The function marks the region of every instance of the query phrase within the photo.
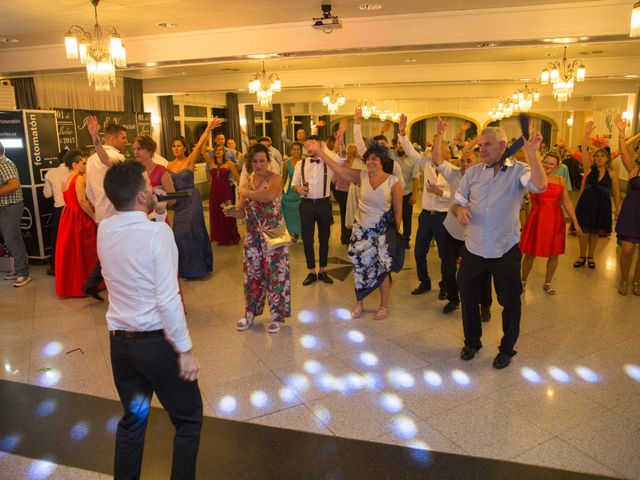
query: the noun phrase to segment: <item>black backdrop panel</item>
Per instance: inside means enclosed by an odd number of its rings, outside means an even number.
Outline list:
[[[129,159],[134,159],[131,144],[138,134],[136,122],[136,114],[132,112],[115,112],[101,111],[75,110],[75,118],[77,141],[79,147],[92,148],[93,144],[86,127],[87,119],[90,115],[95,115],[101,128],[101,138],[104,131],[104,127],[110,123],[115,123],[123,126],[127,131],[128,144],[125,150],[125,157]]]
[[[44,183],[44,175],[48,169],[58,166],[58,137],[55,113],[51,112],[25,111],[26,121],[26,131],[30,149],[34,184],[39,185]]]
[[[0,111],[0,139],[5,147],[5,154],[16,166],[18,170],[20,185],[31,185],[31,176],[29,168],[28,158],[24,126],[23,121],[23,116],[21,111]]]
[[[137,135],[151,135],[151,113],[144,113],[136,113]]]
[[[77,147],[77,142],[74,118],[74,109],[56,109],[56,116],[58,124],[58,133],[60,148],[61,150],[65,148],[72,149]]]
[[[41,257],[40,252],[37,229],[37,217],[35,213],[35,207],[33,201],[33,188],[37,187],[22,187],[24,206],[23,216],[21,222],[20,227],[22,231],[23,237],[27,252],[29,257]]]

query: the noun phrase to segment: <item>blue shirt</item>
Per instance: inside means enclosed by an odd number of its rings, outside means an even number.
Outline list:
[[[466,226],[465,243],[467,250],[473,254],[486,258],[500,258],[520,241],[519,213],[524,189],[537,193],[545,190],[539,190],[532,184],[530,167],[524,163],[507,159],[504,164],[506,170],[500,169],[494,176],[494,168],[488,168],[483,164],[478,164],[466,170],[459,184],[453,203],[470,209],[471,215],[470,223]]]

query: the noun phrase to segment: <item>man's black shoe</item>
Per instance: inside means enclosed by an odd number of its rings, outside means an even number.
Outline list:
[[[47,275],[50,276],[54,276],[55,278],[55,272],[53,267],[49,267],[46,272]]]
[[[303,282],[302,281],[303,286],[307,286],[315,282],[318,278],[319,277],[315,274],[317,273],[309,273],[308,275]]]
[[[88,289],[84,289],[83,292],[96,300],[100,302],[104,301],[103,297],[99,294],[97,287],[96,287]]]
[[[511,360],[511,356],[505,353],[500,352],[496,357],[493,362],[493,367],[497,369],[501,369],[505,368],[510,364]]]
[[[461,351],[460,358],[463,360],[467,361],[473,359],[478,351],[479,351],[479,348],[475,348],[466,346],[464,346]]]
[[[459,308],[459,302],[457,302],[449,301],[443,308],[442,312],[446,314],[450,313],[454,311]]]
[[[438,298],[440,300],[446,300],[447,298],[447,293],[445,289],[441,288],[440,287]]]
[[[332,284],[334,283],[330,276],[324,271],[320,272],[319,272],[317,276],[317,279],[322,281],[323,282],[328,284]]]
[[[421,283],[418,287],[411,292],[412,295],[419,295],[427,292],[431,290],[431,287],[426,285],[426,284]]]
[[[410,239],[406,238],[405,239],[405,249],[410,249]]]
[[[486,322],[490,321],[491,317],[491,311],[490,306],[486,306],[482,305],[480,314],[481,320],[482,322]]]

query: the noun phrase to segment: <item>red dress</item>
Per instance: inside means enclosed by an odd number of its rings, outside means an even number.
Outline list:
[[[229,180],[230,170],[226,168],[215,168],[210,170],[211,178],[211,184],[209,200],[210,232],[211,240],[223,245],[239,244],[240,237],[235,218],[225,216],[220,205],[226,201],[234,201],[233,194]]]
[[[97,248],[97,227],[94,221],[84,212],[80,206],[76,192],[76,184],[78,176],[76,175],[71,181],[66,191],[63,192],[65,205],[61,215],[55,254],[56,292],[59,297],[87,297],[82,288],[98,261]],[[104,289],[103,283],[100,288]]]
[[[158,187],[162,188],[162,179],[167,170],[163,165],[158,164],[157,163],[155,167],[149,175],[150,183],[153,190],[154,187]],[[168,214],[164,222],[171,226]],[[148,213],[150,214],[153,212],[151,211]]]
[[[561,205],[564,189],[561,184],[549,183],[547,190],[541,193],[531,193],[531,211],[523,229],[520,245],[520,249],[525,255],[543,257],[556,256],[564,253],[565,249],[566,224]]]

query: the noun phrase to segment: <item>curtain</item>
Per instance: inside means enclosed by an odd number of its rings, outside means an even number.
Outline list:
[[[160,154],[168,158],[170,158],[172,140],[175,136],[174,127],[175,125],[173,107],[173,100],[172,96],[160,96],[159,99],[161,123],[160,124]]]
[[[411,126],[410,131],[409,137],[411,142],[420,145],[424,149],[426,146],[426,139],[425,120],[420,121],[415,123]]]
[[[14,91],[17,109],[39,109],[35,84],[33,77],[25,77],[23,78],[17,78],[11,79],[11,83],[14,88]]]
[[[143,99],[143,84],[142,80],[125,77],[123,79],[124,109],[127,112],[144,112]]]
[[[122,77],[118,77],[116,85],[107,92],[96,92],[93,86],[89,86],[85,72],[80,74],[36,76],[34,80],[39,106],[44,109],[63,108],[114,111],[120,112],[124,111],[124,93]]]
[[[516,116],[498,121],[490,126],[499,126],[506,132],[508,143],[514,138],[518,138],[522,136],[519,120],[517,116]],[[551,124],[547,121],[540,118],[531,116],[529,118],[532,125],[536,130],[541,132],[543,136],[543,140],[550,146],[551,130]],[[545,137],[545,131],[547,132]]]
[[[541,121],[540,129],[540,133],[541,133],[543,138],[543,142],[545,142],[547,146],[550,146],[554,144],[551,141],[551,124],[545,120]]]
[[[318,119],[325,122],[325,126],[318,127],[318,134],[322,140],[324,140],[329,136],[330,132],[330,116],[328,115],[321,115]]]
[[[272,104],[272,118],[271,122],[272,138],[272,145],[282,153],[286,153],[283,149],[283,143],[281,138],[282,126],[282,111],[281,104]]]
[[[636,95],[636,100],[634,112],[633,122],[631,126],[634,134],[640,133],[640,122],[638,117],[640,114],[640,87]]]
[[[298,117],[302,122],[302,127],[306,133],[307,136],[311,135],[311,117],[309,116],[301,116],[303,117]],[[294,133],[294,139],[295,137],[295,131]],[[301,127],[297,127],[295,128],[299,128]]]
[[[227,112],[227,122],[228,138],[233,138],[240,150],[241,148],[241,131],[238,98],[237,94],[230,92],[226,94]]]
[[[246,104],[245,107],[246,131],[247,135],[250,136],[255,135],[255,127],[254,106],[251,104]]]

